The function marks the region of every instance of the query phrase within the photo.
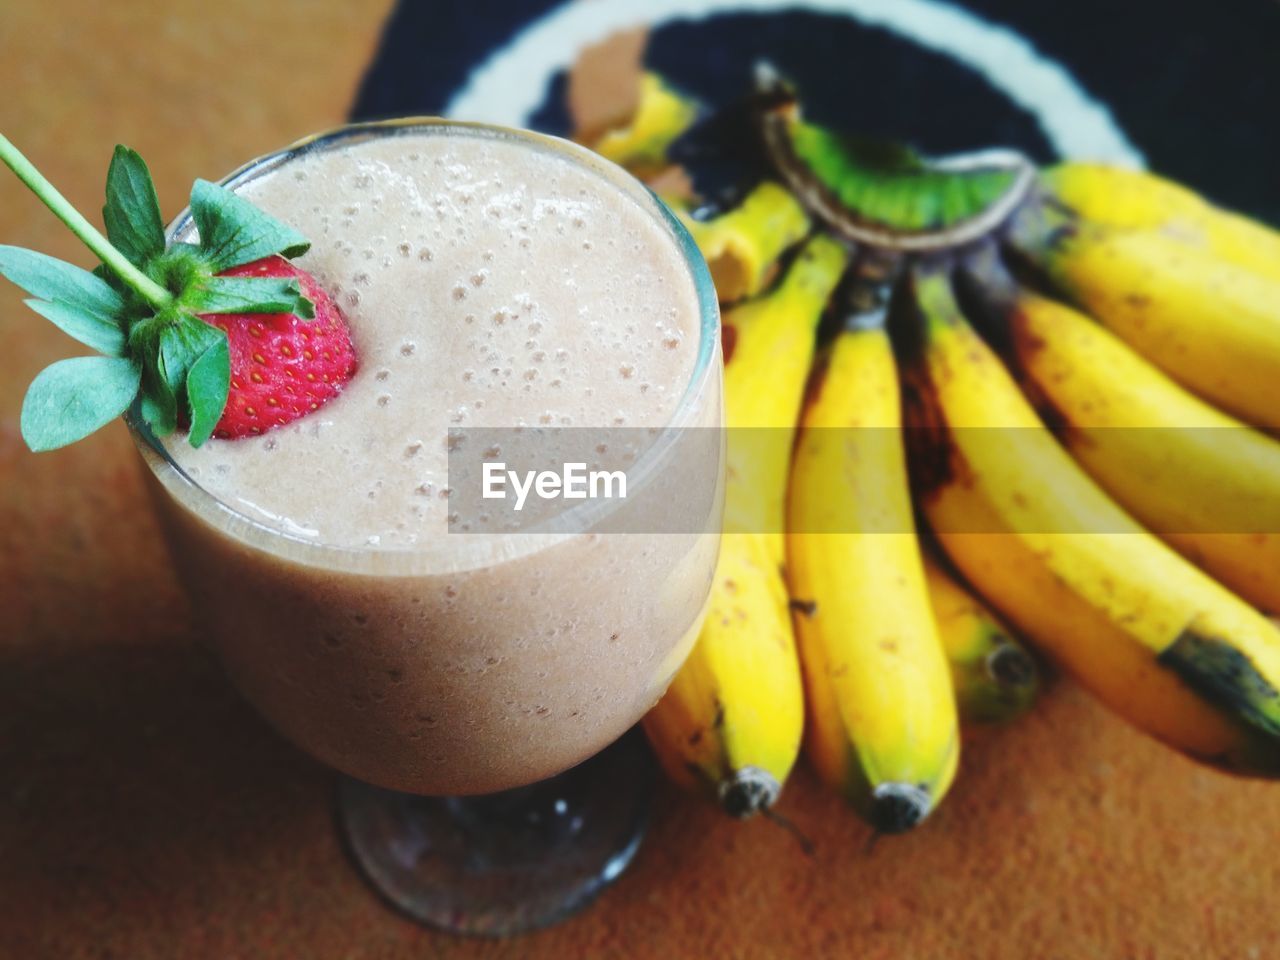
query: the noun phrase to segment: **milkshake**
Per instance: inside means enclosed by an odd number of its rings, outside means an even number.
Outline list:
[[[661,695],[696,636],[716,557],[719,461],[684,441],[720,424],[720,364],[714,296],[686,237],[646,190],[589,153],[546,138],[456,124],[424,122],[345,129],[253,164],[227,181],[234,190],[310,238],[312,249],[298,261],[334,296],[348,319],[360,369],[338,397],[307,417],[258,437],[188,446],[178,434],[163,443],[138,433],[167,537],[210,642],[240,690],[282,733],[327,764],[375,785],[428,795],[492,792],[547,778],[596,753],[634,723]],[[459,533],[451,524],[450,452],[469,435],[548,428],[630,430],[650,440],[630,452],[625,510],[666,509],[671,471],[709,495],[684,499],[694,512],[674,529],[620,533],[609,529],[610,504],[592,503],[583,520],[548,531]],[[191,222],[181,216],[171,231],[178,241],[190,237]]]

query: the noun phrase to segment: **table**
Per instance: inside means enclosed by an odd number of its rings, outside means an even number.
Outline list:
[[[817,844],[812,858],[783,829],[762,820],[741,824],[669,789],[660,794],[653,831],[634,867],[590,912],[551,930],[510,942],[455,940],[418,928],[385,908],[347,862],[334,829],[332,775],[269,731],[192,641],[189,611],[166,563],[127,435],[119,424],[63,452],[33,456],[23,448],[16,425],[22,392],[40,367],[68,353],[69,341],[22,307],[20,293],[5,284],[0,303],[0,955],[18,958],[392,958],[396,957],[935,958],[1094,960],[1098,958],[1268,958],[1280,955],[1280,787],[1241,781],[1196,766],[1126,728],[1066,681],[1056,681],[1029,718],[970,740],[954,792],[932,821],[912,835],[871,843],[869,831],[804,769],[795,776],[779,809]],[[0,10],[6,100],[0,125],[85,212],[96,211],[111,145],[127,141],[152,164],[165,214],[177,211],[194,176],[217,177],[247,158],[342,120],[377,37],[386,2],[226,0],[214,18],[193,5],[46,0]],[[89,256],[13,179],[0,176],[0,238],[86,264]]]

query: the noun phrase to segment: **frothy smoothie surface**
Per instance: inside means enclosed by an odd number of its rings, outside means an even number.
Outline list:
[[[197,451],[176,434],[167,446],[172,456],[199,484],[242,514],[293,534],[331,545],[377,549],[411,548],[445,533],[447,512],[447,436],[450,428],[535,426],[662,426],[669,422],[692,376],[698,350],[699,316],[696,289],[677,248],[649,212],[613,185],[551,151],[486,135],[444,137],[413,132],[311,153],[238,188],[238,192],[308,236],[313,248],[297,262],[324,283],[348,317],[360,368],[341,396],[308,417],[255,438],[211,441]]]

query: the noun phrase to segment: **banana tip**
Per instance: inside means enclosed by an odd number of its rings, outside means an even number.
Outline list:
[[[735,771],[733,776],[721,782],[718,789],[718,797],[721,807],[730,815],[740,819],[747,819],[772,806],[780,792],[780,785],[774,776],[759,767],[748,766]]]
[[[932,803],[929,793],[921,787],[903,783],[885,783],[875,787],[868,818],[873,827],[880,833],[895,834],[909,830],[925,819],[932,809]]]
[[[991,678],[1003,687],[1020,688],[1032,685],[1036,680],[1036,666],[1030,655],[1020,647],[1009,645],[996,648],[987,658],[987,669]]]

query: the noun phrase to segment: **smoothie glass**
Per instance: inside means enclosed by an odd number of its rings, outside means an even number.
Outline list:
[[[446,533],[412,549],[349,548],[318,543],[262,524],[203,490],[138,422],[130,423],[172,556],[211,646],[239,690],[283,735],[340,772],[339,815],[353,857],[386,899],[424,923],[451,931],[503,935],[549,924],[584,906],[630,862],[643,828],[653,770],[634,734],[611,747],[658,699],[689,652],[701,622],[718,551],[721,449],[704,442],[722,426],[719,312],[707,267],[683,227],[649,191],[625,172],[574,144],[537,134],[428,118],[341,127],[252,162],[222,181],[232,189],[281,170],[303,156],[386,138],[459,137],[499,138],[530,150],[549,151],[589,173],[599,188],[640,208],[671,248],[695,294],[697,352],[674,414],[632,464],[627,501],[589,501],[566,508],[537,530],[507,534]],[[678,475],[686,517],[670,525],[672,470]],[[169,238],[183,238],[192,228],[186,210],[169,227]]]

